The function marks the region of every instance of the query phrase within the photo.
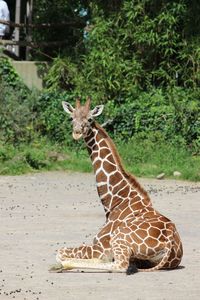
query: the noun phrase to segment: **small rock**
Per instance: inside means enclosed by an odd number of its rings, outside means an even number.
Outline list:
[[[53,161],[64,161],[69,159],[69,156],[67,154],[63,154],[56,152],[52,151],[51,150],[48,154],[49,159]]]
[[[162,174],[159,174],[156,178],[159,180],[164,179],[165,175],[165,173],[160,173]]]
[[[173,174],[173,176],[177,177],[181,176],[181,173],[178,171],[174,171]]]

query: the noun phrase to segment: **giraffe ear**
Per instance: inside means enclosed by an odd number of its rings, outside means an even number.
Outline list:
[[[65,111],[66,112],[69,114],[73,113],[74,109],[70,103],[63,101],[62,100],[62,104],[63,108]]]
[[[103,111],[104,107],[104,105],[99,105],[97,106],[92,110],[90,112],[91,117],[96,117],[100,115]]]

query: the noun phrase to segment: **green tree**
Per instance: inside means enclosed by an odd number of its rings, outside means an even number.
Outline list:
[[[134,1],[126,0],[119,7],[108,16],[108,12],[104,13],[104,9],[93,3],[91,7],[92,16],[89,36],[86,42],[87,51],[82,66],[80,76],[77,81],[77,89],[79,93],[89,91],[93,94],[104,99],[119,99],[131,92],[136,87],[142,89],[149,89],[153,87],[181,86],[192,87],[198,86],[200,82],[199,73],[200,49],[199,36],[193,33],[188,31],[188,25],[192,20],[191,10],[187,1],[163,1],[159,0],[155,1],[151,0]]]
[[[41,24],[44,23],[52,25],[48,27],[44,27],[34,28],[32,34],[33,40],[39,44],[42,42],[57,42],[57,45],[53,45],[51,48],[51,44],[44,46],[40,46],[40,50],[47,55],[54,58],[59,54],[63,53],[68,56],[75,57],[78,53],[82,53],[84,51],[83,42],[83,32],[86,25],[87,15],[81,12],[86,12],[87,6],[88,1],[84,0],[67,0],[69,1],[61,0],[54,1],[50,0],[35,0],[33,7],[33,23],[37,23]],[[33,52],[34,57],[40,57],[37,52]],[[44,59],[44,56],[41,56],[41,59]],[[63,22],[66,25],[62,25]]]

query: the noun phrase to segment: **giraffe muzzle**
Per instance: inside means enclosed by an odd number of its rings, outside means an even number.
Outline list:
[[[82,137],[82,133],[76,133],[72,132],[74,133],[72,134],[74,139],[77,140],[78,140]]]

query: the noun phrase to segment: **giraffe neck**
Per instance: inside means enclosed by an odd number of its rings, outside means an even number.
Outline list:
[[[118,154],[114,144],[108,135],[102,127],[98,123],[93,122],[90,130],[85,138],[86,145],[92,162],[95,174],[98,193],[104,207],[107,217],[112,210],[123,202],[124,204],[126,201],[128,206],[130,203],[135,211],[142,209],[143,207],[151,205],[150,200],[146,192],[140,185],[133,176],[127,173],[124,169],[121,163],[120,158]]]

